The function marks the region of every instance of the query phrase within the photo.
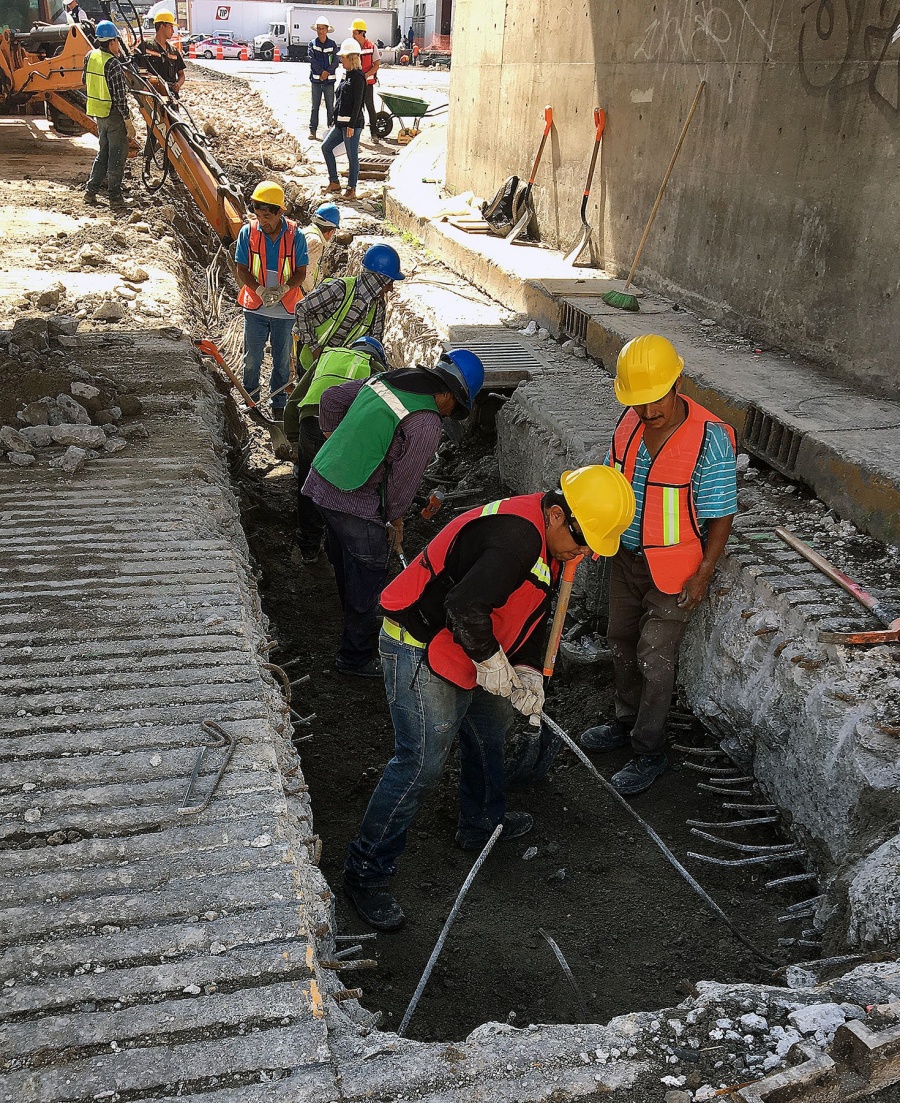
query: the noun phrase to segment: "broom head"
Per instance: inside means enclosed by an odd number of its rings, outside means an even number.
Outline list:
[[[634,294],[612,290],[602,295],[602,300],[605,304],[615,308],[627,311],[636,312],[640,310],[638,299]]]

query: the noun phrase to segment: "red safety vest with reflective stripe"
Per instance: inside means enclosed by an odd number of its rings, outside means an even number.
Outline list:
[[[259,225],[258,220],[254,219],[250,223],[248,267],[258,286],[265,286],[266,278],[266,252],[265,235]],[[296,222],[285,218],[286,228],[280,239],[277,266],[279,284],[287,284],[294,271],[294,242],[298,227]],[[238,303],[246,309],[255,310],[264,304],[257,293],[246,284],[241,287],[237,299]],[[297,303],[303,296],[300,286],[288,290],[281,302],[287,312],[292,315]]]
[[[360,57],[361,65],[361,70],[365,77],[367,84],[374,85],[376,82],[376,74],[372,71],[374,63],[374,52],[375,48],[374,43],[366,38],[362,44]]]
[[[692,479],[700,457],[709,425],[724,425],[735,448],[734,430],[696,402],[680,394],[687,406],[688,416],[663,445],[651,462],[648,474],[641,520],[641,547],[656,587],[664,593],[676,594],[696,571],[703,559],[703,548],[693,495]],[[622,417],[614,433],[610,463],[632,482],[638,452],[644,436],[643,423],[630,407]]]
[[[539,493],[504,499],[466,512],[448,524],[381,594],[381,605],[386,613],[401,612],[415,604],[431,581],[441,574],[458,535],[465,526],[482,517],[497,514],[517,515],[531,522],[542,536],[541,552],[528,577],[510,596],[506,602],[491,613],[494,637],[506,653],[513,653],[543,624],[548,609],[549,595],[560,569],[557,560],[548,560],[545,523],[541,504],[543,495]],[[426,657],[429,668],[435,673],[463,689],[473,689],[477,683],[474,662],[455,641],[449,629],[443,627],[427,645]]]

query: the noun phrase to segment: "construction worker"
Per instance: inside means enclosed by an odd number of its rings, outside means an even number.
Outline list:
[[[87,95],[85,113],[95,119],[99,140],[99,151],[86,184],[84,199],[90,205],[96,205],[98,192],[105,178],[107,182],[109,202],[112,209],[125,209],[129,204],[122,192],[122,184],[129,140],[135,137],[135,128],[132,122],[125,81],[120,58],[121,44],[117,28],[110,20],[103,20],[98,23],[95,33],[97,47],[86,55],[83,71],[83,78]]]
[[[328,172],[329,182],[325,189],[326,193],[337,193],[341,190],[338,174],[335,151],[342,144],[348,160],[348,185],[344,193],[346,199],[355,199],[359,172],[358,150],[364,118],[363,109],[366,85],[361,69],[359,45],[351,38],[343,41],[339,49],[339,57],[345,72],[344,78],[337,87],[334,124],[321,144],[321,148]]]
[[[89,18],[82,8],[78,4],[77,0],[65,0],[64,7],[64,11],[66,23],[71,26],[76,25],[85,25],[91,22]]]
[[[244,339],[243,384],[255,402],[259,400],[260,374],[266,343],[270,343],[273,366],[270,381],[270,401],[272,417],[281,420],[287,399],[285,392],[290,376],[294,310],[302,295],[301,285],[306,276],[308,259],[306,239],[295,222],[284,216],[284,190],[277,182],[263,181],[253,191],[250,204],[256,216],[239,232],[235,255],[237,275],[240,287],[236,301],[244,308]]]
[[[308,44],[308,54],[310,65],[311,97],[311,108],[309,132],[309,138],[315,141],[321,102],[324,96],[326,112],[326,123],[329,128],[333,125],[335,77],[339,61],[337,43],[327,36],[335,29],[326,20],[320,19],[310,27],[316,32],[316,37]]]
[[[615,718],[582,733],[581,744],[588,751],[607,751],[630,744],[635,757],[611,779],[622,796],[644,792],[669,765],[665,752],[665,724],[674,689],[678,650],[692,612],[704,599],[717,563],[727,541],[737,507],[735,438],[733,430],[696,402],[677,392],[684,361],[667,338],[650,334],[626,343],[618,356],[615,392],[619,402],[628,407],[617,426],[606,462],[624,474],[634,489],[637,505],[635,518],[622,537],[621,547],[611,565],[608,642],[615,674]]]
[[[155,34],[153,39],[142,43],[134,53],[140,67],[147,69],[161,81],[169,94],[177,96],[184,83],[186,75],[186,65],[182,53],[169,43],[175,34],[175,17],[171,11],[161,10],[154,15]]]
[[[532,830],[531,815],[506,809],[503,784],[505,739],[518,714],[539,718],[543,707],[542,644],[560,564],[590,552],[611,557],[634,514],[634,496],[624,476],[609,468],[597,465],[563,473],[560,489],[499,500],[467,512],[449,523],[381,594],[385,616],[379,642],[387,696],[395,732],[395,751],[370,801],[356,838],[350,845],[344,871],[344,887],[360,916],[373,927],[390,931],[404,923],[404,913],[388,887],[406,843],[407,832],[426,793],[437,785],[454,739],[459,737],[460,806],[456,844],[466,850],[480,850],[499,824],[503,824],[502,840],[514,839]]]
[[[324,535],[324,523],[315,503],[303,494],[303,487],[314,459],[325,440],[319,422],[319,403],[326,389],[350,380],[364,380],[387,369],[384,348],[377,338],[367,335],[355,339],[348,348],[330,348],[320,356],[314,368],[307,372],[292,392],[285,409],[284,430],[289,442],[297,445],[298,535],[299,552],[303,563],[310,565],[319,560]]]
[[[351,25],[351,33],[353,38],[359,46],[361,53],[361,68],[366,81],[364,103],[367,112],[371,137],[378,141],[375,126],[376,111],[374,100],[374,88],[377,81],[377,75],[380,64],[380,54],[376,45],[367,38],[367,23],[362,19],[355,19]]]
[[[373,638],[378,597],[386,579],[391,546],[401,549],[403,518],[440,443],[443,417],[466,418],[485,376],[480,358],[464,349],[443,354],[434,368],[419,367],[394,370],[367,381],[352,381],[329,389],[321,396],[319,414],[321,430],[327,439],[313,461],[302,492],[317,505],[324,518],[327,554],[333,565],[344,617],[342,638],[335,665],[341,673],[380,679],[381,667],[374,655]]]
[[[314,215],[311,224],[302,230],[307,242],[308,258],[307,274],[302,286],[304,295],[308,295],[322,282],[322,262],[328,246],[340,224],[340,211],[334,203],[326,203],[319,206]]]

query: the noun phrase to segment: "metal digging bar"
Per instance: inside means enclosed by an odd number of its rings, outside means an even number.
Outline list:
[[[756,947],[738,928],[734,923],[679,861],[655,831],[629,804],[597,770],[584,753],[555,721],[542,712],[541,719],[558,738],[568,746],[607,792],[642,828],[678,873],[693,890],[726,925],[740,942],[760,960],[768,964],[775,964],[775,960]]]

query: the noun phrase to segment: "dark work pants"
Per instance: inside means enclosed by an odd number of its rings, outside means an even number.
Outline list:
[[[299,421],[299,433],[297,471],[298,477],[297,490],[298,494],[297,503],[298,539],[301,548],[319,548],[324,532],[324,523],[318,508],[313,501],[302,493],[302,489],[316,455],[326,440],[320,428],[318,417],[308,416]]]
[[[677,606],[677,595],[664,594],[654,585],[646,560],[621,546],[611,563],[608,642],[614,665],[616,718],[633,723],[631,742],[635,754],[657,755],[663,752],[665,741],[665,722],[674,691],[678,651],[692,612]]]
[[[375,134],[375,120],[376,112],[374,98],[374,84],[365,83],[364,106],[367,113],[370,132],[374,137]]]

